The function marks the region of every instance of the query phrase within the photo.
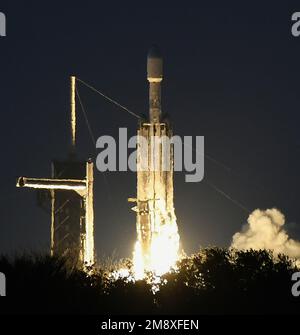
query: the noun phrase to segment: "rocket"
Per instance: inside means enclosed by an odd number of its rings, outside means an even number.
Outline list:
[[[162,119],[161,96],[161,85],[163,77],[163,60],[160,52],[157,46],[150,47],[147,57],[147,79],[149,83],[149,119],[141,121],[137,133],[138,137],[137,150],[137,196],[135,200],[137,205],[133,208],[137,213],[136,223],[137,233],[137,244],[139,248],[139,259],[142,259],[144,269],[161,272],[173,263],[177,256],[179,241],[173,199],[173,146],[165,147],[162,140],[164,138],[172,138],[172,129],[169,124]],[[166,152],[169,158],[168,169],[165,169],[163,157]],[[142,162],[148,159],[148,164],[146,170]],[[147,150],[144,150],[146,145]]]

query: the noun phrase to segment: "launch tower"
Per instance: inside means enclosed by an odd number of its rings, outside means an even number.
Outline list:
[[[71,77],[71,151],[68,159],[63,161],[56,160],[52,162],[52,178],[34,178],[20,177],[17,181],[17,187],[26,187],[43,190],[50,193],[51,205],[51,255],[56,255],[65,257],[69,265],[73,267],[86,268],[94,264],[94,224],[93,201],[93,164],[91,160],[83,161],[77,159],[75,153],[76,131],[75,90],[75,77]]]

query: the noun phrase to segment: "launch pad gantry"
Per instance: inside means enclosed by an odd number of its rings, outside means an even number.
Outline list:
[[[72,75],[71,80],[71,151],[69,159],[62,161],[54,160],[52,163],[52,178],[35,178],[19,177],[17,181],[17,187],[26,187],[36,189],[41,189],[50,192],[51,200],[51,255],[63,256],[69,265],[81,268],[86,268],[94,264],[94,221],[93,198],[93,163],[91,160],[83,161],[76,159],[75,151],[76,137],[76,120],[75,97],[75,90],[76,78]]]

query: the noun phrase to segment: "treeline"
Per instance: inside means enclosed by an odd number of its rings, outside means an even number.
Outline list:
[[[56,313],[109,314],[218,314],[237,313],[241,314],[290,313],[300,313],[300,297],[294,297],[291,292],[292,282],[291,278],[293,273],[297,271],[295,264],[286,256],[280,255],[275,258],[271,252],[264,250],[256,251],[252,250],[242,251],[214,248],[207,248],[192,256],[182,259],[178,264],[178,269],[167,274],[161,278],[159,290],[154,293],[155,287],[148,281],[144,280],[135,282],[125,278],[116,278],[103,268],[94,269],[93,275],[88,275],[83,271],[68,268],[64,259],[47,256],[21,256],[12,260],[6,257],[0,257],[0,271],[6,275],[7,280],[7,295],[5,302],[1,301],[2,313]],[[128,260],[127,265],[131,271],[131,264]]]

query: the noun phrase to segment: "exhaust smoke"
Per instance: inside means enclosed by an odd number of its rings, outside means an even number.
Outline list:
[[[247,224],[242,229],[242,231],[234,234],[232,240],[231,247],[238,249],[256,249],[254,250],[265,249],[272,250],[275,255],[284,254],[297,260],[297,264],[300,264],[300,242],[289,237],[287,232],[284,228],[285,222],[285,217],[277,208],[263,210],[257,209],[248,216]]]

